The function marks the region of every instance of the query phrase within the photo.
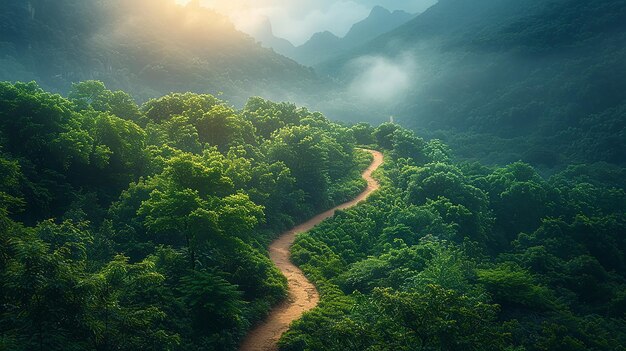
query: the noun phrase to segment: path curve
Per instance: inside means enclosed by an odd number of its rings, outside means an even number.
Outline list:
[[[290,248],[298,234],[308,231],[326,219],[333,216],[336,210],[349,208],[366,199],[369,195],[381,186],[371,175],[383,162],[383,154],[377,151],[362,149],[373,155],[373,161],[361,176],[367,181],[367,188],[354,199],[318,215],[306,222],[284,233],[270,245],[269,250],[270,259],[288,279],[288,298],[271,310],[267,319],[250,331],[241,345],[240,351],[274,351],[278,349],[277,344],[283,333],[287,331],[291,322],[298,319],[306,312],[316,307],[319,302],[319,295],[315,287],[305,276],[301,270],[290,262]]]

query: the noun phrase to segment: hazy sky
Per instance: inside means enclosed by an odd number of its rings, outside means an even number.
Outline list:
[[[298,46],[307,40],[316,32],[328,30],[339,36],[344,36],[353,24],[367,17],[372,7],[376,5],[380,5],[391,10],[404,10],[412,13],[421,12],[436,2],[438,0],[200,0],[204,5],[215,9],[231,17],[240,30],[250,33],[254,31],[264,17],[271,19],[275,35],[288,39]],[[175,0],[184,4],[190,0]]]

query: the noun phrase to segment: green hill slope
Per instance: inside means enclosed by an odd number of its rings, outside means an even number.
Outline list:
[[[500,163],[521,159],[538,164],[550,166],[566,162],[591,161],[625,162],[626,60],[626,2],[621,0],[604,0],[584,1],[576,0],[536,1],[483,0],[479,1],[447,0],[439,3],[407,24],[343,56],[322,64],[318,70],[340,77],[348,84],[351,79],[350,63],[363,56],[378,56],[392,58],[408,54],[418,67],[410,90],[397,98],[402,101],[384,112],[398,115],[400,122],[425,134],[433,134],[446,139],[460,151],[460,156]]]
[[[192,5],[185,7],[175,5],[173,1],[159,0],[142,0],[130,2],[117,0],[95,1],[65,0],[61,1],[31,0],[22,2],[12,1],[7,4],[0,15],[0,80],[36,80],[43,86],[54,91],[67,92],[73,82],[89,79],[103,80],[110,87],[128,91],[141,100],[162,95],[172,91],[221,92],[233,103],[242,104],[248,96],[257,95],[287,99],[292,95],[310,91],[321,82],[311,70],[260,46],[251,38],[235,29],[227,19],[211,11]]]

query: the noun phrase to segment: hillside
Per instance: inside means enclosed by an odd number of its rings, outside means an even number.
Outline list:
[[[402,25],[411,19],[414,16],[404,11],[396,11],[392,12],[380,6],[376,6],[372,10],[369,16],[365,19],[353,25],[349,31],[345,36],[340,38],[329,32],[323,32],[317,33],[308,41],[304,44],[295,48],[292,56],[296,61],[309,66],[315,66],[331,58],[341,54],[366,43],[371,40]]]
[[[299,62],[311,66],[323,61],[328,57],[335,53],[339,53],[343,51],[345,43],[341,38],[330,32],[326,31],[316,33],[304,44],[296,48],[293,54],[293,58]]]
[[[266,245],[279,233],[360,193],[367,185],[359,174],[370,162],[368,155],[355,151],[355,142],[350,129],[331,122],[323,116],[287,103],[275,103],[258,98],[249,99],[244,110],[238,112],[211,95],[187,93],[166,95],[137,106],[128,94],[107,90],[101,82],[89,81],[75,85],[68,99],[42,90],[34,83],[0,83],[0,272],[0,350],[235,350],[247,330],[286,295],[287,281],[267,257]]]
[[[225,18],[192,2],[185,8],[176,5],[171,0],[141,0],[130,2],[118,0],[95,1],[61,0],[10,1],[0,14],[0,80],[37,80],[41,85],[54,91],[67,92],[73,82],[89,79],[100,79],[113,89],[129,91],[141,101],[175,91],[188,91],[216,93],[223,92],[224,98],[241,106],[249,96],[258,95],[285,99],[293,95],[312,91],[322,83],[311,70],[260,46],[251,38],[240,32]]]
[[[269,18],[265,18],[261,23],[254,34],[254,38],[260,42],[263,47],[269,48],[287,57],[293,57],[294,52],[296,48],[289,40],[283,38],[277,37],[274,33],[273,27]]]
[[[622,163],[626,162],[626,138],[624,112],[626,108],[626,50],[623,44],[626,40],[626,2],[621,0],[574,0],[536,1],[483,0],[479,1],[447,0],[440,2],[410,22],[347,54],[317,66],[320,72],[340,77],[348,85],[353,78],[351,63],[361,57],[411,57],[417,68],[414,74],[414,83],[391,109],[377,109],[397,116],[397,120],[425,135],[435,135],[450,142],[462,158],[477,158],[490,163],[504,163],[521,159],[548,167],[570,162],[599,161]]]
[[[395,14],[377,7],[368,20],[355,26],[345,39],[323,32],[316,36],[317,53],[325,53],[324,42],[366,41],[310,69],[263,46],[234,28],[230,20],[202,7],[209,0],[10,0],[0,9],[0,351],[435,351],[626,351],[626,20],[626,0],[444,0],[403,25],[380,35],[374,33]],[[219,1],[221,11],[253,26],[259,14],[282,14],[289,30],[307,30],[300,19],[325,27],[321,14],[359,7],[367,2],[319,1]]]
[[[626,201],[624,169],[605,164],[572,166],[549,178],[541,177],[536,168],[522,162],[491,168],[478,164],[456,163],[449,158],[450,149],[437,140],[427,142],[399,126],[387,123],[375,128],[362,124],[352,127],[362,141],[372,142],[385,151],[385,163],[377,176],[383,186],[367,202],[342,212],[308,232],[298,236],[291,250],[292,261],[314,282],[321,295],[320,306],[294,323],[279,343],[281,351],[399,350],[404,351],[427,350],[544,351],[565,350],[596,351],[621,350],[626,342],[626,279],[624,267],[626,248]]]
[[[189,93],[167,95],[138,106],[127,93],[110,91],[97,80],[76,84],[67,98],[44,91],[34,83],[0,84],[0,203],[0,350],[237,350],[247,334],[272,308],[286,302],[288,281],[270,261],[277,253],[299,267],[319,290],[320,304],[293,323],[278,343],[280,350],[414,350],[418,347],[443,350],[538,351],[565,350],[619,351],[626,341],[626,216],[625,169],[605,164],[574,165],[547,179],[530,165],[520,162],[494,168],[452,161],[450,148],[438,140],[427,141],[395,124],[343,126],[293,104],[251,98],[242,111],[235,111],[214,96]],[[350,208],[370,193],[360,173],[373,162],[369,154],[355,150],[356,145],[368,145],[384,152],[385,164],[373,174],[381,187],[364,201]],[[282,240],[268,247],[276,235],[313,216],[291,247]],[[326,210],[362,193],[331,218]],[[290,243],[303,227],[297,227],[281,238]]]
[[[407,22],[415,16],[404,11],[398,10],[392,12],[385,8],[380,6],[375,6],[368,17],[362,21],[353,25],[350,30],[342,39],[346,45],[346,49],[350,49],[366,43],[371,40],[398,27]]]

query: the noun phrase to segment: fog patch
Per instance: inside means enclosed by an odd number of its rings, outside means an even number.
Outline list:
[[[274,33],[278,37],[287,39],[295,45],[302,45],[316,33],[323,31],[329,31],[341,37],[347,33],[353,24],[366,18],[370,12],[369,8],[353,1],[341,1],[332,3],[328,8],[316,8],[301,14],[295,13],[296,11],[289,6],[272,6],[262,7],[258,5],[233,12],[229,14],[238,29],[253,36],[258,34],[259,24],[263,23],[266,18],[270,19]]]
[[[349,68],[354,77],[349,86],[349,94],[365,102],[377,104],[393,104],[402,102],[410,91],[414,88],[417,74],[417,66],[415,56],[409,53],[404,53],[395,57],[375,56],[364,56],[354,60],[349,63]]]

